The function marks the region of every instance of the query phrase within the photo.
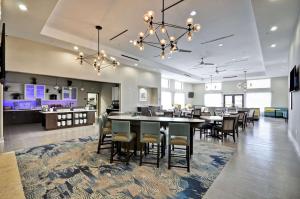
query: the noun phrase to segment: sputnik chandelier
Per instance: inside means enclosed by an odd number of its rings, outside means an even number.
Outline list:
[[[185,27],[172,24],[165,22],[165,11],[183,1],[182,0],[172,5],[165,8],[165,0],[162,0],[162,8],[161,13],[162,15],[161,22],[154,22],[154,11],[148,11],[144,16],[144,21],[147,25],[147,29],[145,33],[144,32],[140,32],[137,40],[133,40],[133,45],[140,49],[142,52],[144,49],[144,44],[156,48],[161,49],[161,53],[160,55],[161,59],[164,59],[166,54],[166,50],[169,49],[169,53],[174,53],[172,52],[180,51],[177,46],[178,41],[184,36],[186,35],[188,41],[191,41],[194,32],[198,32],[201,28],[200,24],[193,24],[193,18],[188,18],[186,21],[186,25]],[[170,36],[168,30],[169,28],[178,29],[184,31],[181,35],[176,38],[175,36]],[[157,42],[153,42],[146,39],[153,35],[157,38]],[[161,35],[161,39],[158,34],[160,29]]]
[[[85,56],[83,52],[80,52],[78,57],[77,58],[80,62],[80,64],[84,64],[82,63],[84,62],[92,66],[93,66],[94,70],[97,71],[97,74],[100,75],[102,70],[109,67],[113,67],[113,69],[117,68],[115,67],[121,64],[113,57],[108,58],[107,55],[104,50],[102,50],[100,51],[99,47],[100,43],[99,38],[99,33],[102,28],[101,26],[97,26],[95,27],[98,33],[98,44],[97,53],[92,55],[89,55]]]

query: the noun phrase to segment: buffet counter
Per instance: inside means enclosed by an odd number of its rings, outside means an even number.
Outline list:
[[[75,127],[82,126],[93,125],[95,122],[95,111],[97,110],[62,110],[64,111],[61,110],[57,111],[49,111],[45,112],[41,111],[42,117],[42,126],[47,130]]]

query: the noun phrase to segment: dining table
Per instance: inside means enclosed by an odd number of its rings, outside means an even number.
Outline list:
[[[193,130],[194,126],[196,126],[200,124],[205,122],[205,120],[201,119],[190,118],[168,117],[163,117],[151,116],[153,117],[148,116],[144,116],[126,115],[118,115],[114,116],[108,116],[108,119],[111,120],[125,121],[136,122],[140,122],[144,121],[151,122],[158,122],[162,123],[167,124],[170,122],[181,123],[189,123],[190,125],[190,150],[191,156],[193,153]]]

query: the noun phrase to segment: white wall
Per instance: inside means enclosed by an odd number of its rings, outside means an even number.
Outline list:
[[[293,105],[292,103],[293,108],[292,111],[289,107],[289,129],[290,137],[294,144],[299,155],[300,153],[300,123],[299,125],[300,117],[300,91],[296,92],[295,91],[292,95],[293,97],[292,102],[293,100]],[[289,64],[290,70],[297,64],[299,68],[300,62],[300,14],[299,16],[297,25],[291,45],[290,49],[289,60]]]
[[[271,89],[250,89],[247,91],[248,93],[253,92],[271,92],[272,94],[272,102],[271,106],[278,107],[288,107],[288,77],[278,77],[274,78],[271,78]],[[243,89],[238,89],[237,84],[242,81],[227,81],[222,83],[222,90],[220,91],[205,91],[205,84],[195,84],[193,85],[193,89],[195,93],[195,96],[193,100],[193,104],[196,105],[204,105],[204,94],[207,93],[211,93],[232,94],[244,94]]]
[[[117,83],[121,83],[121,111],[135,111],[138,103],[138,87],[143,86],[157,88],[159,92],[158,100],[160,100],[160,89],[161,75],[158,73],[151,72],[123,65],[119,66],[115,71],[111,68],[105,69],[99,77],[90,65],[80,65],[75,59],[76,55],[71,51],[70,51],[52,46],[14,37],[7,37],[7,51],[6,55],[7,65],[7,71],[11,71],[28,73],[46,75],[71,78],[104,82]]]
[[[193,85],[189,83],[182,82],[183,84],[183,89],[181,90],[176,90],[175,87],[175,80],[171,79],[169,79],[170,83],[170,88],[162,88],[162,91],[168,91],[172,93],[172,104],[174,104],[174,93],[176,92],[180,92],[185,94],[185,104],[191,104],[193,103],[193,99],[192,98],[188,98],[188,92],[193,92]]]

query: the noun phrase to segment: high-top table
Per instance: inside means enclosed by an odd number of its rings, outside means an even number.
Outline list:
[[[190,150],[191,156],[193,153],[193,126],[198,124],[200,123],[204,123],[205,121],[201,119],[185,118],[181,118],[163,117],[156,117],[140,116],[124,115],[120,115],[118,116],[109,116],[108,119],[112,120],[131,121],[135,121],[139,122],[143,121],[154,122],[167,123],[171,122],[182,123],[189,123],[190,125]]]

